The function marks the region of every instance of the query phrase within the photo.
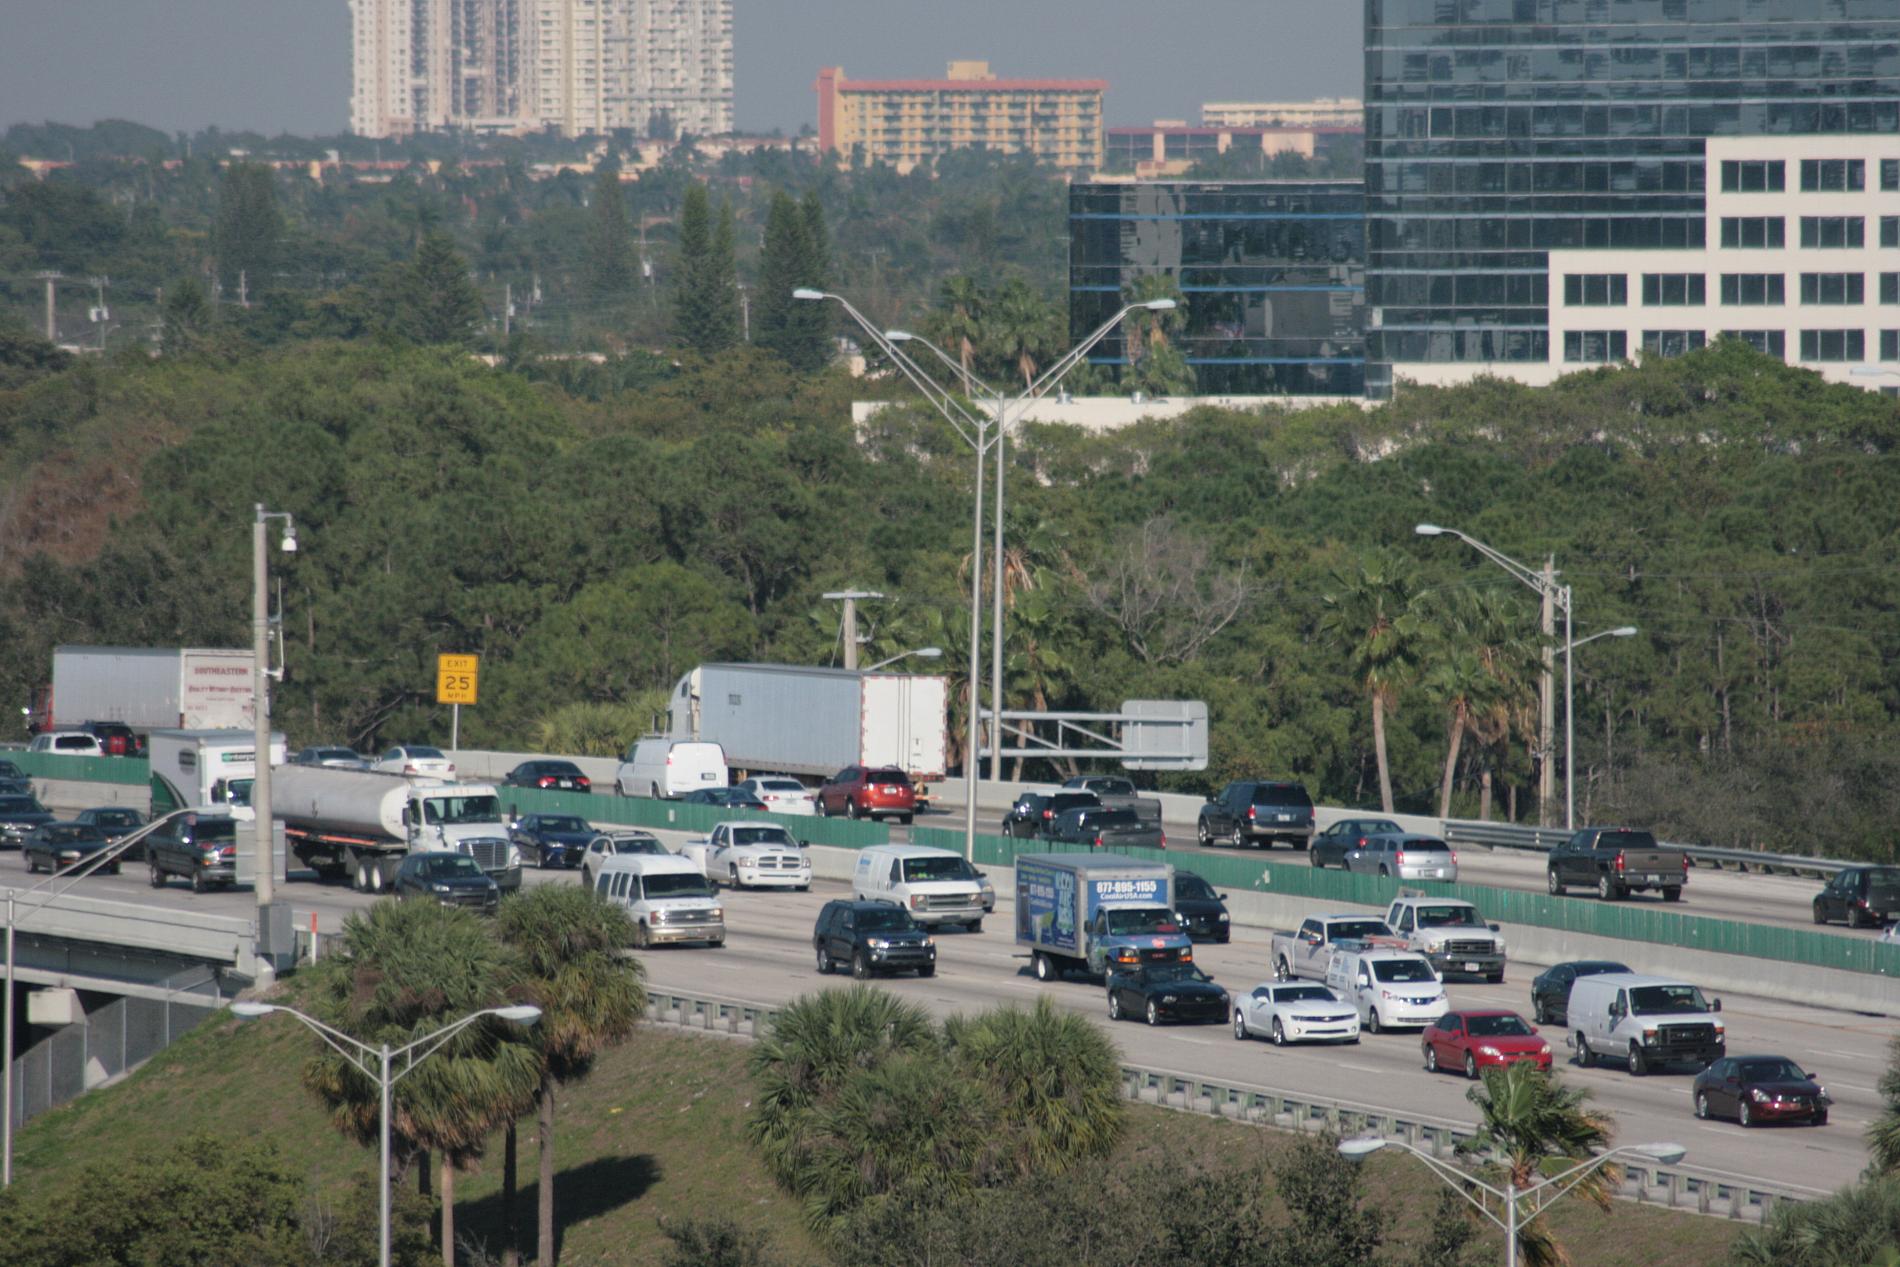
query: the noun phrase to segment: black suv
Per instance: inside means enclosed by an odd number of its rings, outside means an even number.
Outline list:
[[[1878,927],[1900,916],[1900,868],[1883,866],[1845,868],[1831,876],[1826,885],[1813,899],[1813,922],[1820,925],[1838,919],[1852,927]]]
[[[1212,940],[1219,943],[1230,942],[1231,918],[1222,897],[1204,878],[1192,872],[1177,870],[1174,877],[1174,907],[1184,932],[1193,940]]]
[[[933,977],[936,966],[935,939],[916,924],[907,910],[888,902],[832,900],[823,907],[816,922],[813,938],[818,973],[825,974],[846,964],[855,978],[863,981],[878,973],[915,970],[920,977]]]
[[[171,875],[184,876],[190,881],[193,891],[202,893],[211,888],[232,886],[236,879],[237,821],[231,817],[189,813],[176,816],[154,831],[145,841],[152,888],[163,887]]]
[[[1268,846],[1283,840],[1297,849],[1306,849],[1314,833],[1315,814],[1311,798],[1304,786],[1297,783],[1242,780],[1232,782],[1201,808],[1197,820],[1197,838],[1202,847],[1223,843],[1238,847],[1264,841]]]

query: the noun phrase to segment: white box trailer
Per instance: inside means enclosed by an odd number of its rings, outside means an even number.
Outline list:
[[[144,734],[164,729],[203,731],[246,728],[253,725],[253,652],[249,650],[198,648],[137,648],[64,645],[54,648],[48,723],[42,728],[61,729],[92,721],[119,721]]]
[[[181,808],[219,810],[248,822],[256,818],[249,799],[256,774],[254,731],[225,729],[204,730],[161,729],[152,732],[148,744],[154,814]],[[270,759],[274,768],[286,761],[286,741],[282,732],[272,732]]]
[[[903,768],[917,784],[941,778],[945,770],[948,681],[945,677],[761,664],[706,664],[680,678],[669,705],[669,737],[720,744],[733,773],[782,773],[823,778],[854,764]]]

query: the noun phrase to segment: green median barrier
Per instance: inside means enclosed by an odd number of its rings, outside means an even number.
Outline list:
[[[565,791],[501,787],[501,804],[520,813],[575,814],[597,824],[704,833],[720,822],[742,819],[777,823],[806,843],[851,848],[888,843],[889,829],[883,822],[772,814],[678,801]]]
[[[57,781],[90,782],[133,785],[146,783],[149,777],[149,763],[145,758],[83,756],[8,750],[0,752],[0,758],[11,762],[30,777]]]

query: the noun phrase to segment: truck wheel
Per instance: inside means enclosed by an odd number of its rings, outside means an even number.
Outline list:
[[[1233,848],[1238,849],[1245,847],[1247,843],[1243,829],[1237,824],[1232,832],[1230,842]]]
[[[1198,847],[1205,848],[1210,848],[1214,843],[1208,831],[1206,822],[1204,818],[1197,820],[1196,834]]]
[[[206,892],[209,886],[203,872],[195,869],[190,875],[190,886],[193,894],[202,894]]]
[[[1154,1001],[1150,1000],[1147,1004],[1145,1018],[1148,1025],[1155,1028],[1159,1023],[1159,1018],[1157,1006]]]
[[[1501,970],[1487,977],[1490,984],[1503,984],[1505,980],[1504,972]]]
[[[920,978],[929,978],[934,977],[936,970],[936,965],[932,963],[917,968],[917,976]]]
[[[1594,1054],[1588,1045],[1583,1033],[1579,1030],[1574,1036],[1574,1042],[1576,1062],[1580,1068],[1591,1068],[1595,1061]]]
[[[854,978],[861,981],[869,979],[872,974],[870,962],[864,952],[860,950],[854,956],[852,962],[852,974]]]
[[[636,949],[647,949],[650,943],[648,927],[644,921],[638,921],[635,926],[633,937],[633,944]]]
[[[155,889],[164,887],[166,883],[165,873],[160,869],[156,862],[152,862],[149,869],[149,886]]]
[[[1108,1014],[1111,1020],[1119,1022],[1122,1018],[1122,1012],[1119,998],[1115,990],[1111,989],[1108,992]]]
[[[351,879],[353,890],[359,893],[369,893],[368,864],[366,860],[360,857],[355,860]]]
[[[856,802],[847,798],[845,805],[845,817],[850,820],[856,820],[861,816]]]
[[[965,926],[968,932],[973,933],[980,933],[982,929],[982,919],[977,919],[968,922]]]
[[[1680,902],[1682,898],[1682,889],[1679,887],[1665,887],[1663,890],[1663,897],[1666,902]]]
[[[1365,1027],[1366,1032],[1375,1035],[1381,1033],[1382,1027],[1380,1016],[1377,1007],[1375,1006],[1369,1009]]]
[[[1288,961],[1284,955],[1278,958],[1276,966],[1276,976],[1279,981],[1285,982],[1292,980],[1292,975]]]
[[[736,864],[731,864],[729,868],[729,877],[728,886],[736,892],[740,887],[739,875],[737,869]]]
[[[821,975],[829,975],[832,969],[831,961],[824,947],[820,945],[815,948],[816,971]]]
[[[1597,888],[1599,899],[1603,901],[1613,901],[1617,899],[1618,893],[1618,887],[1612,877],[1607,874],[1599,875]]]
[[[914,815],[910,814],[897,815],[897,821],[902,825],[908,826],[912,824]]]
[[[1561,896],[1566,893],[1566,886],[1559,880],[1558,873],[1553,867],[1547,870],[1547,888],[1550,895]]]
[[[1032,954],[1032,966],[1033,974],[1038,981],[1046,983],[1054,979],[1056,975],[1053,963],[1047,955],[1039,951]]]
[[[1630,1076],[1641,1077],[1648,1073],[1648,1063],[1640,1045],[1636,1042],[1632,1041],[1629,1046],[1628,1064]]]

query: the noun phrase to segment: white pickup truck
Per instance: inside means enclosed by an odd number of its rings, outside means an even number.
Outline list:
[[[1467,901],[1426,896],[1416,890],[1403,890],[1390,906],[1385,922],[1408,948],[1425,956],[1441,976],[1458,975],[1482,977],[1493,983],[1501,983],[1505,977],[1506,945],[1495,924],[1488,924],[1475,906]]]
[[[759,887],[810,889],[813,871],[803,843],[782,826],[755,821],[738,821],[717,823],[705,839],[686,842],[679,853],[692,860],[715,887],[723,883],[732,888]]]
[[[1341,943],[1350,943],[1356,947],[1368,945],[1405,949],[1405,943],[1396,936],[1387,922],[1376,917],[1355,913],[1317,915],[1305,919],[1297,931],[1277,931],[1271,937],[1272,961],[1276,978],[1283,981],[1299,978],[1325,981],[1333,952]]]

